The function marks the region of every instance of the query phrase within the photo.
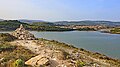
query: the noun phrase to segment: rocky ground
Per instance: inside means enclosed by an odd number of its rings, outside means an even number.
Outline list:
[[[77,48],[71,45],[70,45],[63,43],[57,42],[59,41],[50,40],[42,39],[42,38],[38,40],[17,40],[10,42],[12,45],[17,45],[25,47],[25,49],[29,49],[30,50],[34,53],[38,55],[34,57],[33,57],[25,62],[26,65],[30,65],[34,67],[44,67],[42,66],[49,67],[120,67],[120,61],[115,59],[110,58],[104,55],[97,53],[90,52],[85,50],[81,48]]]

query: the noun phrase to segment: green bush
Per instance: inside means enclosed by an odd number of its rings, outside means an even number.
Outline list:
[[[17,59],[14,63],[14,67],[24,67],[24,61],[20,59]]]
[[[83,31],[96,31],[96,29],[94,28],[80,28],[76,30]]]
[[[115,28],[109,31],[111,32],[112,33],[120,34],[120,28]]]
[[[77,67],[81,67],[85,66],[85,62],[77,61],[76,65]]]

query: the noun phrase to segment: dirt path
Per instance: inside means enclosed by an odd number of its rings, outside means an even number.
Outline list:
[[[41,47],[39,46],[34,42],[30,40],[29,41],[27,40],[18,40],[16,41],[10,42],[13,44],[22,46],[28,49],[37,54],[41,53],[40,52],[39,48]]]

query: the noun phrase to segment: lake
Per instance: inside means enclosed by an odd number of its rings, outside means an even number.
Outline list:
[[[106,55],[110,57],[120,59],[120,35],[118,34],[116,34],[102,33],[95,31],[77,31],[61,32],[43,32],[31,31],[31,33],[32,33],[38,38],[43,38],[51,40],[55,40],[69,44],[71,44],[77,47],[86,49],[87,50],[94,52],[98,52]],[[2,32],[5,33],[7,32]]]

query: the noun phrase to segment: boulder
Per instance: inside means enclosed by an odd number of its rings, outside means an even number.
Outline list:
[[[30,65],[40,67],[38,66],[46,65],[49,61],[49,59],[48,58],[43,56],[44,55],[39,55],[35,57],[34,57],[24,63],[27,65]]]

